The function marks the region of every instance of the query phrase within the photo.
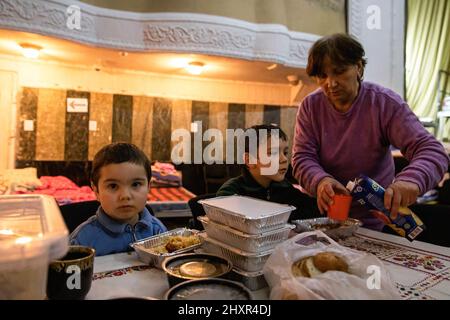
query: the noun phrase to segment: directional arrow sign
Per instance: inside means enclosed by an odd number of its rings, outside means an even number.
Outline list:
[[[86,113],[88,112],[88,99],[84,98],[67,98],[67,112]]]

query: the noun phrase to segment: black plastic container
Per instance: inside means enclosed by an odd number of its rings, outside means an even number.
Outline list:
[[[203,279],[186,281],[176,285],[167,291],[164,297],[165,300],[253,300],[253,296],[249,289],[239,283],[225,279],[214,278],[210,279]]]

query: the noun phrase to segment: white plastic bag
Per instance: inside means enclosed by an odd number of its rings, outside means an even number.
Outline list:
[[[270,299],[298,299],[302,300],[321,299],[400,299],[399,293],[391,279],[386,268],[380,260],[371,254],[354,250],[340,245],[320,231],[313,231],[299,234],[277,246],[263,268],[264,275],[271,289]],[[329,271],[312,278],[293,276],[291,269],[293,263],[305,257],[313,256],[320,252],[332,252],[345,260],[349,267],[349,273],[334,271]]]

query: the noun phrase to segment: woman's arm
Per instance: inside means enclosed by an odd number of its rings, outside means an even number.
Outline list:
[[[404,168],[395,178],[395,181],[405,181],[415,183],[419,188],[420,195],[436,186],[448,170],[449,160],[448,156],[442,144],[437,140],[425,129],[406,103],[395,108],[389,121],[387,127],[387,134],[391,144],[400,149],[405,158],[409,161],[409,165]]]
[[[304,189],[312,195],[316,195],[319,182],[326,177],[333,177],[325,172],[319,162],[319,157],[320,147],[318,134],[319,130],[314,127],[311,111],[310,112],[311,106],[307,97],[300,107],[297,113],[296,124],[293,145],[292,159],[293,175]]]
[[[435,187],[448,169],[449,159],[447,154],[442,144],[438,141],[425,129],[406,103],[402,103],[391,108],[392,113],[386,112],[390,116],[387,120],[386,133],[391,144],[400,149],[402,153],[409,162],[409,165],[402,170],[395,178],[394,182],[386,189],[384,201],[385,207],[391,211],[394,218],[400,206],[409,206],[415,202],[418,196]]]

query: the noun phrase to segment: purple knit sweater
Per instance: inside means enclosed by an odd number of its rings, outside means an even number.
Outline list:
[[[367,175],[386,188],[394,181],[394,162],[390,150],[390,145],[397,147],[410,163],[395,179],[416,183],[419,187],[421,194],[436,186],[448,168],[449,159],[441,143],[425,130],[417,118],[400,96],[391,90],[369,82],[363,82],[355,102],[346,113],[336,111],[320,88],[304,99],[297,115],[292,162],[294,175],[302,187],[315,196],[318,183],[326,176],[332,176],[344,185],[361,174]],[[378,229],[382,227],[378,221],[373,219],[367,211],[358,209],[356,202],[352,208],[351,215],[363,221],[367,227]]]

